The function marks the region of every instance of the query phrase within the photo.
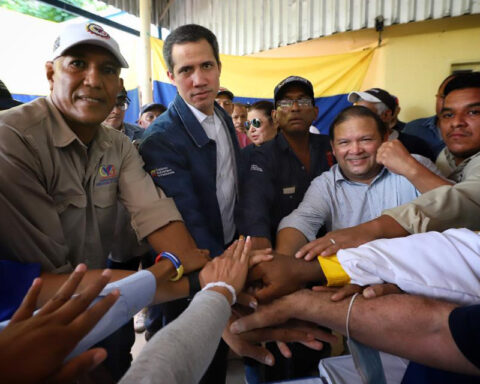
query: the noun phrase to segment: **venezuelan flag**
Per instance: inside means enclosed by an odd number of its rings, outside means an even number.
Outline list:
[[[351,104],[346,100],[349,92],[360,89],[374,52],[373,47],[361,51],[348,53],[324,56],[293,58],[266,58],[243,56],[221,55],[222,69],[220,84],[234,93],[235,97],[234,101],[249,103],[264,99],[273,101],[273,90],[280,81],[291,75],[296,75],[304,77],[311,81],[314,87],[315,102],[319,109],[319,115],[314,124],[322,133],[328,133],[328,129],[331,122],[340,111]],[[175,96],[177,90],[170,82],[166,74],[166,68],[162,54],[163,41],[152,38],[153,82],[154,100],[168,106]]]

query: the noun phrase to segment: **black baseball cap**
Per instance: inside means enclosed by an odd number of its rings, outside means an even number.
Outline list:
[[[348,101],[352,103],[356,103],[360,100],[363,100],[369,102],[377,103],[381,102],[385,104],[393,113],[398,105],[398,99],[385,90],[378,88],[374,88],[361,92],[351,92],[348,96]]]
[[[281,98],[286,88],[292,85],[296,85],[302,87],[311,98],[314,99],[314,92],[312,83],[308,80],[302,77],[298,76],[290,76],[278,83],[274,90],[274,101],[275,105]]]

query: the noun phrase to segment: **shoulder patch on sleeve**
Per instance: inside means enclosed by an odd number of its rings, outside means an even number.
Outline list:
[[[150,171],[150,175],[153,177],[162,177],[175,174],[174,170],[168,167],[160,167],[162,168],[157,168]]]
[[[251,172],[252,171],[263,172],[263,169],[257,165],[256,164],[252,164],[250,167]]]

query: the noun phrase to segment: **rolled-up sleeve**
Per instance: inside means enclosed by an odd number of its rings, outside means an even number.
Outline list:
[[[410,203],[391,209],[385,211],[381,214],[390,216],[396,220],[404,229],[410,233],[417,233],[429,231],[442,231],[453,227],[465,227],[477,231],[480,227],[480,156],[476,156],[465,168],[465,173],[464,180],[453,186],[442,186],[425,193]]]
[[[321,175],[314,179],[312,182],[299,206],[287,216],[282,219],[279,225],[278,230],[289,227],[294,228],[303,233],[309,242],[315,240],[319,229],[324,225],[327,219],[331,217],[331,210],[328,203],[328,194],[324,185],[324,177]]]

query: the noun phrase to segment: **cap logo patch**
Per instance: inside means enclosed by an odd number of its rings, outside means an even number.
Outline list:
[[[55,41],[53,47],[53,51],[55,51],[60,45],[60,36],[58,36]]]
[[[88,32],[103,38],[109,39],[110,37],[108,33],[99,25],[92,23],[88,24],[87,24],[86,28]]]

